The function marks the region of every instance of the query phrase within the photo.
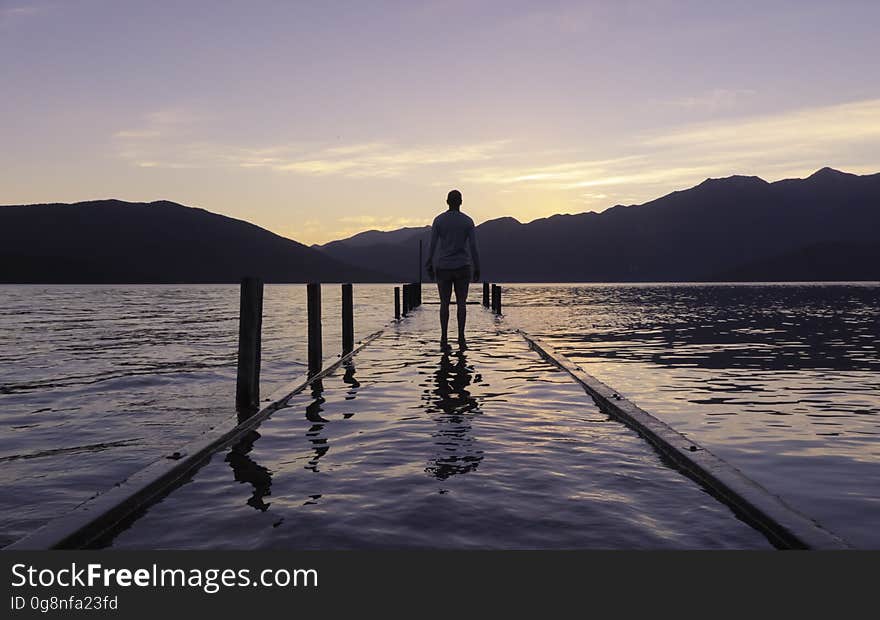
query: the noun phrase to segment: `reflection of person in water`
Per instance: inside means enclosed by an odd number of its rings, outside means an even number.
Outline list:
[[[434,434],[435,444],[442,451],[427,464],[426,472],[443,481],[456,474],[462,474],[475,470],[483,459],[482,452],[476,445],[476,441],[471,432],[471,416],[479,411],[479,404],[467,389],[472,382],[479,381],[479,375],[475,378],[463,352],[459,352],[451,357],[447,354],[443,354],[439,368],[434,373],[435,388],[427,396],[426,410],[432,414],[437,425],[437,430]]]

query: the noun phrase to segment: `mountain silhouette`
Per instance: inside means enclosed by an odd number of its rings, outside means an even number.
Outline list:
[[[0,282],[11,283],[209,283],[236,282],[244,275],[262,277],[266,282],[346,281],[359,282],[388,280],[387,276],[364,267],[347,265],[315,250],[246,222],[167,201],[136,204],[112,199],[68,204],[0,206]]]
[[[817,280],[880,280],[880,174],[860,176],[825,167],[805,179],[789,179],[771,183],[750,175],[707,180],[692,188],[678,191],[641,205],[615,206],[601,213],[556,215],[524,224],[511,217],[490,220],[477,227],[484,278],[500,282],[631,281]],[[417,273],[418,238],[428,241],[428,229],[410,229],[402,239],[397,231],[369,237],[374,243],[364,243],[364,237],[342,240],[315,247],[329,257],[387,273],[399,280],[411,280]]]
[[[615,206],[601,213],[556,215],[524,224],[509,216],[491,220],[477,227],[484,278],[500,282],[631,281],[880,280],[880,174],[858,176],[825,167],[805,179],[790,179],[769,183],[752,175],[709,179],[692,188],[670,194],[641,205]],[[0,207],[0,283],[187,283],[236,282],[242,275],[256,275],[268,282],[344,281],[359,282],[411,281],[419,276],[418,242],[421,238],[427,251],[430,227],[404,228],[392,231],[369,231],[311,248],[246,222],[166,201],[146,203],[104,200],[67,204],[16,205]]]
[[[413,239],[418,239],[420,235],[430,234],[430,226],[422,227],[410,227],[389,231],[370,230],[359,233],[343,240],[330,242],[322,246],[316,244],[311,247],[331,249],[338,244],[343,244],[348,247],[366,247],[376,245],[401,243]]]

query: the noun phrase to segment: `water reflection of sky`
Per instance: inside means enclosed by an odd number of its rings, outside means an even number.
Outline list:
[[[769,546],[766,540],[686,477],[664,465],[657,454],[632,431],[601,413],[576,383],[542,359],[515,333],[496,333],[490,315],[474,307],[469,351],[441,354],[437,342],[437,312],[421,311],[358,354],[354,366],[326,378],[259,426],[259,440],[233,449],[223,462],[215,458],[173,494],[155,506],[109,543],[114,547],[231,548],[748,548]]]
[[[875,480],[880,479],[878,438],[880,411],[880,286],[515,285],[505,290],[505,321],[544,336],[590,371],[682,430],[689,433],[806,512],[862,546],[880,546],[872,525],[880,520]],[[233,286],[0,286],[0,410],[5,428],[0,438],[3,492],[0,496],[0,544],[12,540],[185,442],[233,412],[237,289]],[[389,453],[371,455],[393,470],[417,469],[440,484],[478,477],[495,452],[480,428],[487,421],[479,408],[463,414],[456,409],[489,390],[480,376],[488,358],[477,364],[471,351],[462,370],[453,354],[446,365],[438,355],[417,367],[423,393],[400,423],[403,429],[421,414],[431,421],[430,447],[417,464],[395,461]],[[264,323],[263,392],[301,372],[305,355],[305,295],[303,286],[267,286]],[[287,458],[326,474],[333,433],[324,420],[351,418],[353,401],[364,389],[353,366],[342,372],[343,396],[327,410],[322,394],[309,395],[315,418],[301,436],[308,450]],[[224,471],[252,486],[243,503],[253,513],[281,500],[271,464],[259,460],[257,447],[277,440],[263,436],[230,455]],[[382,325],[394,310],[388,286],[356,286],[355,291],[356,334],[360,338]],[[339,350],[338,287],[327,286],[324,295],[325,354],[331,360]],[[560,428],[572,422],[553,413],[567,406],[540,385],[525,383],[535,399],[551,405],[529,410],[531,416]],[[476,464],[476,469],[440,480],[431,474]],[[324,499],[315,487],[296,501],[320,504]],[[528,455],[534,446],[513,442],[507,449]],[[433,301],[436,293],[426,286],[425,301]],[[372,399],[389,409],[394,402]]]
[[[862,546],[880,546],[875,524],[880,520],[877,481],[880,475],[880,287],[875,284],[832,285],[808,284],[800,285],[576,285],[566,286],[518,285],[507,290],[505,311],[510,321],[543,336],[593,374],[729,460],[810,515]]]

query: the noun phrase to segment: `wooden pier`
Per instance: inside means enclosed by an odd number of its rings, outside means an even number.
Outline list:
[[[353,373],[353,360],[382,365],[383,348],[393,349],[390,359],[400,359],[417,347],[424,358],[429,337],[424,330],[435,329],[433,321],[411,322],[422,303],[422,285],[412,282],[395,288],[388,304],[391,321],[381,330],[355,342],[351,284],[342,284],[342,349],[339,359],[322,368],[321,286],[308,284],[308,371],[261,401],[259,387],[263,283],[251,277],[242,281],[236,401],[225,424],[217,427],[202,437],[162,457],[144,469],[7,548],[18,549],[87,548],[112,540],[123,526],[136,525],[141,514],[148,520],[153,506],[165,497],[164,505],[174,501],[176,488],[197,476],[200,469],[217,453],[233,448],[274,416],[286,416],[288,408],[342,369]],[[496,358],[510,355],[529,365],[551,385],[568,384],[567,399],[579,392],[583,411],[600,413],[638,433],[645,451],[656,451],[662,461],[698,485],[778,548],[847,549],[847,543],[792,508],[733,467],[617,393],[540,340],[502,321],[502,286],[484,282],[481,303],[487,310],[471,310],[478,315],[469,321],[469,333],[477,333],[472,345],[486,368],[491,369]],[[394,378],[395,383],[410,381],[405,364]],[[423,398],[416,386],[402,397]],[[537,397],[530,393],[522,408],[533,406]],[[609,450],[597,442],[593,450]]]

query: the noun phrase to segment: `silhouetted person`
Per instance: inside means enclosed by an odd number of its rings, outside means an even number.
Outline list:
[[[431,280],[436,278],[440,299],[441,348],[448,349],[448,334],[449,307],[453,287],[456,294],[459,348],[465,349],[466,300],[471,279],[478,281],[480,277],[480,265],[473,219],[460,211],[462,200],[461,193],[457,190],[451,190],[447,197],[448,210],[435,218],[432,225],[432,231],[426,266],[427,272]]]

